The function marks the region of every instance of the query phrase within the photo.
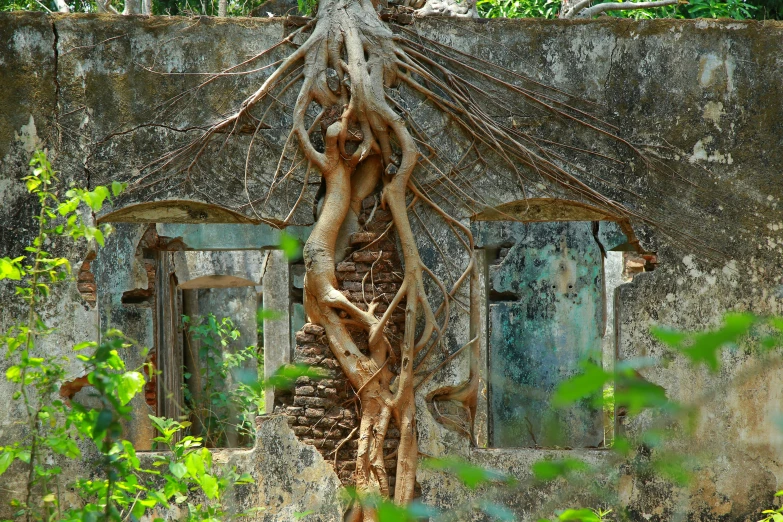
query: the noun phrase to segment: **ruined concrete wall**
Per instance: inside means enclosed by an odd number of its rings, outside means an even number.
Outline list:
[[[489,22],[430,19],[416,21],[417,32],[553,86],[601,103],[618,131],[667,168],[602,171],[608,196],[641,212],[654,210],[683,235],[677,241],[632,222],[644,250],[657,251],[659,268],[620,288],[616,299],[619,358],[662,354],[662,347],[648,335],[651,324],[700,329],[717,324],[726,310],[750,310],[764,315],[783,312],[780,259],[783,254],[782,185],[778,182],[783,160],[783,89],[780,74],[783,51],[783,26],[777,23],[692,21]],[[219,71],[269,47],[285,33],[283,20],[234,20],[4,14],[0,18],[0,39],[8,44],[0,62],[0,92],[7,93],[0,108],[0,255],[16,254],[31,238],[34,207],[21,182],[31,150],[45,145],[63,180],[90,186],[115,180],[136,183],[114,206],[125,210],[124,220],[147,222],[256,222],[259,218],[248,203],[264,196],[290,121],[283,111],[264,134],[268,146],[255,148],[247,188],[242,176],[249,137],[241,136],[214,158],[208,156],[189,180],[140,171],[150,160],[183,143],[192,133],[171,130],[205,125],[257,87],[269,71],[218,80],[172,105],[168,103],[204,78],[169,73]],[[750,349],[727,353],[720,374],[690,368],[681,361],[644,374],[675,399],[713,393],[692,441],[677,439],[707,452],[694,487],[682,490],[661,479],[636,473],[632,465],[607,469],[606,478],[619,472],[617,496],[636,520],[751,520],[761,505],[771,505],[773,492],[783,486],[783,437],[772,424],[783,404],[783,385],[777,368],[760,367]],[[421,452],[435,456],[453,453],[525,479],[529,464],[556,451],[471,449],[460,435],[434,421],[422,399],[418,401]],[[122,309],[119,303],[91,308],[75,282],[60,289],[45,314],[58,331],[50,343],[55,356],[86,337],[97,338],[101,319]],[[533,486],[509,504],[524,517],[598,499],[564,488]],[[424,499],[444,507],[459,506],[476,493],[462,491],[451,478],[423,469],[418,476]],[[508,182],[507,173],[495,170],[477,181],[477,189],[493,206],[522,199],[523,192]],[[416,118],[427,123],[433,140],[446,148],[460,136],[429,108],[417,105]],[[116,246],[114,265],[131,266],[144,225],[128,224]],[[91,266],[97,285],[106,280],[121,293],[147,283],[143,263],[132,270],[134,281],[100,278],[98,264]],[[0,410],[0,442],[20,436],[15,406]],[[20,315],[7,285],[0,288],[3,328]],[[56,247],[77,268],[88,256],[87,248]],[[312,479],[298,464],[267,476]],[[606,458],[602,452],[572,451],[568,454],[600,465]],[[464,364],[440,377],[440,384],[459,381],[466,374]],[[273,200],[261,215],[281,220],[287,211]],[[455,247],[446,230],[431,230],[445,249]],[[316,452],[290,442],[269,451]],[[278,486],[270,479],[257,489],[269,500]],[[305,226],[313,220],[309,208],[302,208],[294,221]],[[456,325],[455,344],[468,338],[464,323]],[[168,127],[135,127],[162,118]],[[624,428],[634,431],[649,420],[643,417]],[[751,371],[755,378],[735,384],[744,371]],[[533,195],[546,194],[550,187],[530,187]],[[433,248],[422,238],[425,260]],[[318,467],[335,485],[338,476]],[[76,365],[68,370],[77,378],[83,369]],[[7,385],[0,385],[1,396],[11,395]],[[15,484],[16,476],[4,475],[5,483]],[[133,207],[150,201],[160,206]],[[285,50],[270,54],[270,63]],[[310,199],[318,186],[307,187]],[[318,498],[333,498],[323,489]]]

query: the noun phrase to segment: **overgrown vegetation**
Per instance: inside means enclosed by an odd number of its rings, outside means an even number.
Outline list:
[[[597,391],[604,390],[604,407],[610,404],[622,413],[625,424],[642,415],[647,419],[643,429],[617,435],[608,458],[603,465],[590,465],[577,456],[565,458],[545,457],[532,465],[532,478],[524,480],[478,466],[457,458],[425,459],[423,467],[454,475],[469,490],[481,492],[473,497],[482,500],[451,507],[446,511],[415,503],[406,508],[390,505],[372,496],[358,499],[378,509],[380,522],[412,521],[424,516],[435,522],[470,519],[476,513],[483,513],[493,520],[514,521],[516,516],[504,506],[501,499],[513,497],[540,483],[553,483],[562,489],[589,492],[601,499],[600,505],[560,509],[548,518],[540,518],[539,522],[569,521],[592,522],[631,520],[616,496],[616,470],[632,460],[637,473],[653,475],[685,488],[691,485],[696,471],[708,454],[706,448],[680,447],[675,439],[692,434],[704,412],[713,402],[715,393],[725,393],[725,388],[709,390],[686,401],[676,401],[668,397],[662,388],[646,380],[639,372],[679,362],[695,370],[704,365],[712,373],[720,372],[729,353],[737,350],[752,351],[756,360],[751,367],[736,375],[729,386],[740,386],[753,379],[765,368],[783,366],[783,317],[759,317],[749,313],[730,313],[725,315],[722,325],[712,330],[691,332],[654,326],[651,333],[670,350],[661,358],[647,357],[621,362],[615,372],[608,372],[591,363],[586,363],[581,373],[561,384],[555,394],[561,407],[565,407],[585,398],[595,398]],[[759,506],[760,522],[783,522],[783,508],[769,509]],[[783,496],[783,491],[778,491],[773,497]]]
[[[183,388],[186,403],[185,414],[192,419],[191,432],[202,437],[206,447],[252,446],[255,440],[255,417],[264,412],[263,357],[256,346],[249,346],[239,349],[230,349],[231,344],[240,340],[240,333],[230,318],[217,318],[211,313],[204,317],[181,316],[189,334],[186,338],[186,349],[192,352],[191,359],[199,362],[193,372],[184,371],[186,382]]]
[[[46,340],[55,330],[47,325],[40,309],[56,286],[72,278],[69,260],[51,254],[43,247],[64,240],[93,240],[101,247],[112,230],[109,225],[94,227],[83,217],[101,209],[103,205],[126,189],[122,183],[86,190],[71,186],[62,197],[56,174],[43,152],[36,152],[31,162],[32,174],[22,179],[39,205],[37,234],[24,256],[0,258],[0,281],[16,282],[16,293],[25,305],[24,321],[14,325],[0,337],[9,365],[4,376],[16,386],[11,407],[18,409],[23,419],[25,439],[0,448],[0,475],[13,472],[23,475],[23,496],[13,499],[14,518],[29,521],[122,521],[152,513],[154,517],[176,503],[185,508],[187,521],[230,520],[246,515],[223,502],[233,488],[253,482],[249,475],[238,475],[235,470],[214,465],[210,451],[202,446],[201,437],[174,437],[190,423],[151,417],[160,435],[153,439],[169,451],[154,457],[151,470],[144,465],[130,442],[122,438],[125,427],[131,419],[131,402],[146,384],[141,368],[127,369],[121,354],[136,343],[115,329],[102,333],[100,342],[86,341],[73,345],[73,356],[52,357]],[[90,393],[100,406],[88,407],[75,400],[62,399],[57,392],[77,367],[85,375]],[[73,477],[64,472],[70,461],[92,460],[96,466],[89,477]]]
[[[187,175],[217,135],[223,143],[238,129],[262,130],[267,115],[292,107],[292,123],[267,201],[283,180],[297,179],[303,188],[283,224],[288,224],[303,199],[311,176],[321,176],[326,186],[324,209],[304,250],[307,273],[305,289],[308,316],[326,329],[332,351],[360,398],[363,409],[356,466],[358,498],[388,498],[390,487],[384,464],[385,435],[392,422],[402,433],[397,458],[396,511],[413,499],[417,461],[415,390],[464,353],[471,362],[467,380],[437,389],[426,397],[428,404],[449,400],[462,405],[468,422],[456,428],[472,439],[476,406],[479,323],[477,275],[473,237],[457,216],[460,210],[479,211],[487,205],[471,183],[499,163],[518,180],[518,189],[544,181],[622,219],[630,218],[676,235],[649,215],[641,215],[603,195],[600,181],[583,172],[576,175],[565,168],[557,144],[492,114],[488,109],[520,97],[541,112],[550,112],[601,139],[624,151],[619,158],[603,156],[624,167],[623,153],[638,160],[647,170],[655,167],[611,125],[577,107],[579,100],[511,71],[427,39],[402,26],[395,34],[380,19],[374,5],[368,1],[329,0],[320,3],[316,17],[275,45],[293,47],[271,75],[228,116],[212,125],[204,134],[154,164],[151,169]],[[338,290],[334,255],[340,231],[349,225],[364,197],[380,191],[381,206],[393,216],[393,226],[383,233],[397,234],[405,267],[397,290],[386,304],[374,299],[364,308],[354,305]],[[631,416],[651,407],[665,411],[670,405],[661,387],[636,378],[638,368],[629,362],[612,375],[599,367],[586,365],[585,374],[560,390],[559,399],[566,405],[615,382],[615,401]],[[455,275],[444,281],[422,260],[413,228],[425,213],[447,224],[464,247]],[[432,144],[398,94],[403,88],[448,117],[468,139],[458,158]],[[447,344],[452,310],[461,310],[470,318],[469,340],[457,348]],[[752,14],[748,3],[736,2],[722,4],[693,2],[693,14],[701,4],[705,15],[727,11],[746,18]],[[351,520],[375,520],[383,515],[382,503],[366,502],[350,514]],[[555,13],[553,4],[530,6],[507,4],[503,17],[520,13]],[[405,327],[399,340],[386,329],[398,305],[405,310]],[[358,329],[369,338],[369,353],[358,349],[351,330]],[[621,452],[631,444],[617,438],[614,446]],[[586,156],[602,156],[596,147],[582,150]],[[245,65],[267,56],[265,51],[245,61]],[[296,93],[292,104],[286,103],[288,93]]]

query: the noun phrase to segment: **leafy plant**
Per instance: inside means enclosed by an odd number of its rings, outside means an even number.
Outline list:
[[[767,515],[762,519],[757,522],[783,522],[783,507],[774,510],[770,509],[762,511],[761,513]],[[783,490],[776,492],[775,497],[779,497],[783,496]]]
[[[557,18],[559,12],[562,4],[561,0],[478,0],[476,4],[477,9],[481,17],[486,18],[548,18],[552,19]]]
[[[43,248],[48,242],[62,236],[78,239],[94,240],[101,245],[113,229],[108,225],[97,227],[83,221],[83,206],[94,212],[99,211],[106,200],[121,193],[126,186],[116,183],[111,191],[102,185],[91,191],[71,187],[62,198],[57,189],[58,178],[44,152],[36,151],[30,161],[31,173],[23,178],[28,192],[37,199],[39,210],[35,218],[38,225],[37,234],[23,256],[0,258],[0,280],[19,281],[14,293],[26,304],[26,321],[12,326],[0,339],[12,364],[6,372],[6,378],[18,386],[11,399],[22,403],[29,440],[2,449],[0,456],[0,472],[4,472],[15,460],[28,467],[25,499],[16,500],[17,515],[30,519],[50,517],[59,510],[59,501],[54,485],[61,472],[60,466],[46,466],[47,459],[58,461],[60,456],[74,458],[79,456],[78,446],[69,438],[69,426],[59,422],[67,413],[62,400],[48,400],[59,388],[65,374],[64,365],[68,359],[47,357],[40,347],[40,339],[53,332],[40,314],[40,305],[50,294],[52,286],[68,279],[71,273],[70,263],[66,258],[55,256]]]
[[[235,486],[253,483],[252,477],[246,473],[239,475],[234,468],[220,468],[213,464],[212,452],[202,446],[202,438],[187,436],[176,442],[175,435],[189,426],[190,422],[178,422],[171,419],[149,416],[160,433],[154,440],[169,451],[155,456],[154,466],[168,471],[161,474],[165,481],[163,488],[156,493],[155,499],[166,501],[172,497],[177,504],[185,504],[187,508],[187,521],[224,521],[246,516],[257,509],[239,513],[228,510],[224,505],[223,501],[227,493]],[[194,492],[204,495],[203,501],[197,504],[189,495]]]
[[[206,500],[200,504],[188,503],[188,520],[228,520],[236,516],[223,508],[222,499],[229,488],[252,481],[248,475],[238,475],[234,469],[220,470],[213,466],[210,451],[200,447],[200,439],[189,437],[173,444],[172,436],[185,425],[162,419],[152,419],[162,434],[157,440],[167,445],[171,453],[158,458],[169,466],[162,471],[144,469],[131,443],[122,438],[123,424],[131,420],[131,401],[146,385],[141,368],[127,369],[120,353],[134,342],[117,330],[110,330],[101,335],[101,342],[86,341],[73,346],[98,407],[90,407],[58,399],[52,400],[65,382],[68,356],[52,357],[41,341],[55,330],[45,323],[39,309],[54,286],[70,278],[70,265],[67,259],[52,255],[42,247],[58,237],[93,240],[101,247],[112,230],[108,224],[96,228],[81,217],[99,211],[105,202],[124,191],[124,184],[115,183],[109,188],[101,186],[88,190],[72,187],[60,198],[57,187],[57,176],[43,152],[36,152],[31,161],[32,173],[23,179],[30,194],[36,197],[40,208],[37,216],[38,232],[25,256],[0,258],[0,280],[19,281],[15,292],[26,306],[26,322],[13,325],[0,339],[10,363],[5,378],[17,386],[11,400],[20,402],[24,413],[25,439],[0,448],[0,476],[16,465],[26,476],[23,498],[13,499],[14,517],[32,521],[54,520],[75,521],[116,521],[141,518],[148,510],[158,506],[169,507],[171,501],[182,503],[201,492]],[[81,500],[80,505],[65,505],[61,485],[70,478],[63,475],[64,461],[91,459],[97,465],[90,477],[75,478],[70,485]]]
[[[202,436],[209,447],[224,447],[229,445],[229,433],[235,432],[245,445],[253,445],[255,430],[254,418],[264,411],[264,386],[258,376],[263,373],[263,359],[254,345],[237,350],[230,350],[231,342],[240,339],[240,333],[230,318],[217,319],[211,312],[208,316],[193,318],[183,315],[182,322],[189,327],[188,348],[192,350],[194,344],[198,346],[197,353],[192,354],[192,359],[198,361],[195,374],[185,373],[188,384],[183,388],[187,406],[186,413],[190,415],[199,430],[194,433]],[[253,376],[247,370],[249,363],[256,363],[258,370],[253,370]]]

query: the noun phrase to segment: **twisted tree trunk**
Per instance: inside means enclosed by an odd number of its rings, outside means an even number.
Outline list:
[[[385,102],[385,88],[396,82],[396,61],[391,32],[379,19],[370,1],[332,0],[321,4],[316,29],[306,45],[319,50],[305,58],[305,83],[296,106],[294,127],[309,161],[317,166],[326,182],[323,210],[304,249],[306,310],[310,320],[324,327],[333,353],[358,393],[362,408],[356,471],[356,485],[359,492],[389,495],[389,483],[384,466],[383,444],[392,417],[400,428],[401,438],[398,450],[395,501],[403,504],[411,500],[414,492],[417,453],[413,388],[413,367],[416,319],[423,292],[421,262],[407,216],[406,188],[417,159],[418,151],[402,119]],[[338,291],[335,270],[335,245],[352,200],[360,203],[379,178],[384,184],[383,201],[389,208],[401,243],[405,274],[398,294],[380,319],[374,312],[376,302],[366,311],[360,310]],[[315,151],[304,126],[304,111],[314,98],[323,107],[339,106],[343,108],[340,118],[329,126],[325,137],[323,154]],[[403,297],[406,301],[406,325],[401,350],[400,372],[392,392],[392,375],[387,363],[392,350],[383,328]],[[369,334],[369,354],[365,355],[356,347],[347,328],[349,324],[362,326]],[[393,139],[399,144],[401,156],[398,167],[393,158]],[[328,78],[339,79],[339,87],[327,84]],[[365,509],[364,520],[373,520],[373,514]]]

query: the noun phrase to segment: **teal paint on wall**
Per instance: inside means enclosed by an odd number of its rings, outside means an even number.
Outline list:
[[[170,238],[179,238],[188,250],[252,250],[276,248],[280,246],[282,230],[263,224],[190,224],[158,223],[157,228],[158,235]],[[303,243],[307,240],[313,227],[292,226],[285,229],[286,233],[298,239]]]
[[[591,222],[518,223],[505,222],[483,222],[479,233],[485,243],[511,247],[500,263],[489,266],[489,361],[491,445],[497,447],[565,446],[576,447],[596,447],[603,441],[601,406],[588,400],[567,409],[553,408],[550,397],[558,385],[576,373],[580,361],[589,360],[601,365],[601,342],[604,326],[604,289],[602,252],[594,236]],[[622,244],[625,240],[622,234],[614,233],[603,237],[612,237],[612,243]],[[610,244],[603,247],[608,250],[616,245]]]

